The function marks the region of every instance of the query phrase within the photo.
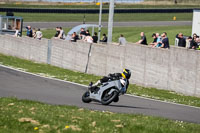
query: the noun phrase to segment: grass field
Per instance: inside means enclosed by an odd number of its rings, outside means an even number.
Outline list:
[[[184,34],[185,35],[189,36],[191,35],[192,27],[190,26],[162,26],[160,27],[114,27],[113,32],[113,40],[114,42],[118,42],[118,37],[119,39],[120,34],[123,34],[129,43],[130,42],[137,42],[140,38],[140,32],[145,32],[147,39],[148,43],[152,42],[153,40],[151,36],[152,36],[152,33],[156,33],[156,32],[160,33],[167,32],[168,34],[169,40],[171,45],[174,45],[175,39],[176,34],[180,33],[180,32]],[[42,30],[44,37],[49,39],[53,37],[55,33],[55,29],[48,29],[46,30]],[[106,33],[107,35],[107,28],[103,28],[101,33]],[[65,28],[65,33],[69,33],[67,32],[71,29],[69,28]],[[97,28],[96,31],[97,33]],[[25,33],[24,34],[25,36]]]
[[[15,2],[11,3],[8,3],[0,4],[0,7],[4,7],[19,8],[79,8],[86,9],[91,8],[89,9],[95,8],[99,8],[99,6],[94,3],[44,3],[42,2],[38,3],[20,2]],[[163,0],[156,1],[150,0],[146,0],[146,2],[138,4],[115,4],[115,8],[199,8],[199,4],[198,0],[194,0],[193,2],[188,2],[188,0],[186,0],[183,2],[179,4],[175,5],[172,1],[172,0],[167,0],[163,5]],[[109,4],[108,3],[104,3],[102,7],[106,9],[109,8]],[[170,3],[168,2],[170,1]]]
[[[98,76],[82,73],[60,68],[58,67],[52,66],[45,64],[40,64],[25,60],[21,59],[15,57],[7,56],[0,54],[0,64],[6,65],[7,66],[11,66],[15,68],[19,68],[28,72],[29,72],[45,76],[48,76],[60,79],[82,84],[87,85],[92,81],[95,82],[102,77]],[[159,90],[154,88],[147,88],[135,85],[130,85],[127,93],[136,95],[155,99],[159,99],[165,101],[184,104],[189,105],[200,107],[200,98],[190,96],[186,96],[170,91],[163,90]]]
[[[117,22],[137,21],[173,21],[173,17],[176,16],[177,20],[175,21],[192,21],[192,13],[129,13],[119,14],[115,13],[114,17],[114,21]],[[15,16],[18,16],[23,17],[23,18],[25,22],[83,22],[84,14],[80,14],[56,13],[14,13]],[[86,23],[87,22],[98,22],[99,18],[99,14],[85,14]],[[107,22],[108,20],[108,14],[103,14],[102,17],[102,21]],[[0,12],[0,15],[4,15],[7,13],[3,12]]]
[[[24,100],[18,100],[14,98],[0,98],[0,132],[3,133],[78,133],[126,133],[186,133],[199,133],[200,129],[200,125],[198,124],[187,123],[180,121],[173,121],[158,117],[139,115],[127,114],[123,114],[108,112],[103,111],[103,112],[91,110],[84,109],[71,106],[62,106],[50,105],[37,102],[30,101]]]

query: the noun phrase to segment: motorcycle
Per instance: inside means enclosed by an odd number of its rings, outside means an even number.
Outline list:
[[[95,87],[91,87],[91,85],[89,85],[88,90],[84,93],[82,97],[82,101],[86,103],[89,103],[93,101],[102,103],[104,105],[108,105],[112,102],[118,102],[119,98],[120,94],[121,96],[121,91],[120,91],[122,87],[122,85],[120,81],[121,80],[113,80],[115,81],[110,81],[103,83],[98,87],[97,86]]]

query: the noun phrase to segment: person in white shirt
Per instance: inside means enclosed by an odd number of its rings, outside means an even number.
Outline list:
[[[36,33],[36,38],[40,40],[41,40],[42,36],[43,36],[41,31],[40,30],[39,28]]]

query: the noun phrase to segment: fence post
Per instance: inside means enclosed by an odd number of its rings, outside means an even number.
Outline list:
[[[52,40],[48,40],[48,44],[47,57],[47,64],[51,64],[51,58],[52,44]]]

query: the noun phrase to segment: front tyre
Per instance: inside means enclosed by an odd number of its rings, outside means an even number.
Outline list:
[[[82,101],[85,103],[90,103],[92,101],[89,97],[90,95],[89,91],[87,91],[83,94],[82,99]]]
[[[118,92],[117,91],[113,91],[110,95],[108,93],[109,91],[105,93],[102,98],[101,103],[104,105],[108,105],[109,104],[113,101],[114,101],[115,98],[118,97]]]

